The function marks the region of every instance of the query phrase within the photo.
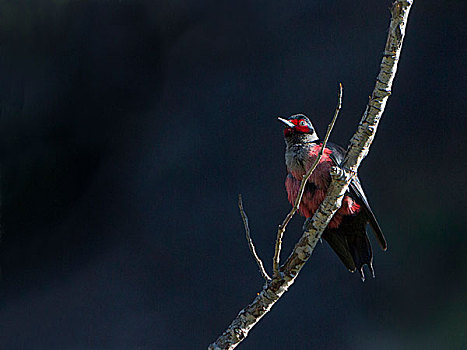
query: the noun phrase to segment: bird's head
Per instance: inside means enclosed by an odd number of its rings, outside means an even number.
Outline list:
[[[305,115],[301,114],[297,114],[291,116],[286,119],[279,117],[278,120],[283,123],[285,127],[284,131],[284,135],[286,138],[291,137],[304,137],[308,139],[308,141],[313,141],[318,140],[318,137],[313,126],[311,122]]]

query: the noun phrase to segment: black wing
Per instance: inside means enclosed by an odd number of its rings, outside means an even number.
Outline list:
[[[369,204],[358,177],[355,177],[350,184],[349,189],[350,196],[358,202],[358,203],[363,205],[363,210],[366,215],[374,233],[377,240],[380,246],[383,250],[387,250],[387,243],[383,233]],[[326,147],[332,151],[330,157],[337,166],[340,166],[345,157],[346,151],[341,146],[331,143],[327,143]]]

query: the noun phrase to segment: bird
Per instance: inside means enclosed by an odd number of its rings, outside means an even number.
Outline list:
[[[348,191],[344,195],[341,208],[336,212],[321,236],[330,246],[350,272],[359,271],[362,281],[365,281],[364,265],[367,265],[373,278],[374,277],[373,258],[372,248],[368,237],[366,228],[369,224],[382,250],[386,251],[387,243],[383,233],[370,206],[359,179],[356,175],[350,183]],[[286,118],[279,117],[278,120],[284,124],[284,138],[286,146],[285,155],[285,160],[287,172],[285,184],[289,202],[293,205],[297,197],[302,179],[318,156],[322,144],[310,119],[303,114],[296,114]],[[331,142],[327,142],[320,161],[305,185],[304,192],[299,208],[299,213],[306,218],[304,229],[319,206],[324,199],[331,180],[330,171],[333,166],[341,166],[346,153],[344,148]]]

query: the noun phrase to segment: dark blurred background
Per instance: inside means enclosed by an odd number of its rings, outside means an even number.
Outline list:
[[[276,228],[290,208],[285,195],[282,128],[274,118],[300,112],[309,115],[322,136],[334,111],[339,80],[344,84],[344,106],[331,140],[346,146],[359,121],[378,72],[388,27],[391,1],[149,1],[0,0],[0,131],[2,214],[2,241],[0,247],[0,348],[5,349],[108,349],[203,349],[223,331],[240,309],[253,300],[263,283],[247,247],[237,205],[237,194],[242,192],[257,249],[270,271]],[[464,0],[415,1],[393,91],[370,153],[360,168],[360,176],[390,246],[384,254],[374,243],[376,278],[362,283],[357,275],[349,273],[326,244],[319,245],[292,288],[251,332],[241,349],[467,349],[467,289],[466,221],[465,208],[467,166],[466,109],[466,4]],[[284,260],[301,234],[302,218],[296,217],[285,236]]]

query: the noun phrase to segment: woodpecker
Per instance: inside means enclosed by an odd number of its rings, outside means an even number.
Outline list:
[[[372,249],[367,235],[366,228],[369,223],[381,248],[386,251],[387,244],[382,231],[369,204],[358,177],[354,177],[343,199],[341,207],[332,218],[322,236],[328,243],[350,272],[358,270],[363,281],[365,280],[364,265],[367,265],[374,278]],[[287,119],[279,118],[277,119],[285,125],[284,136],[286,145],[285,158],[287,173],[285,184],[288,196],[288,201],[293,205],[297,197],[302,178],[313,164],[321,148],[322,144],[310,120],[303,114],[290,115]],[[328,142],[319,163],[307,182],[299,209],[299,213],[306,218],[305,227],[325,197],[331,180],[330,173],[331,166],[340,166],[345,156],[345,151],[341,146]]]

